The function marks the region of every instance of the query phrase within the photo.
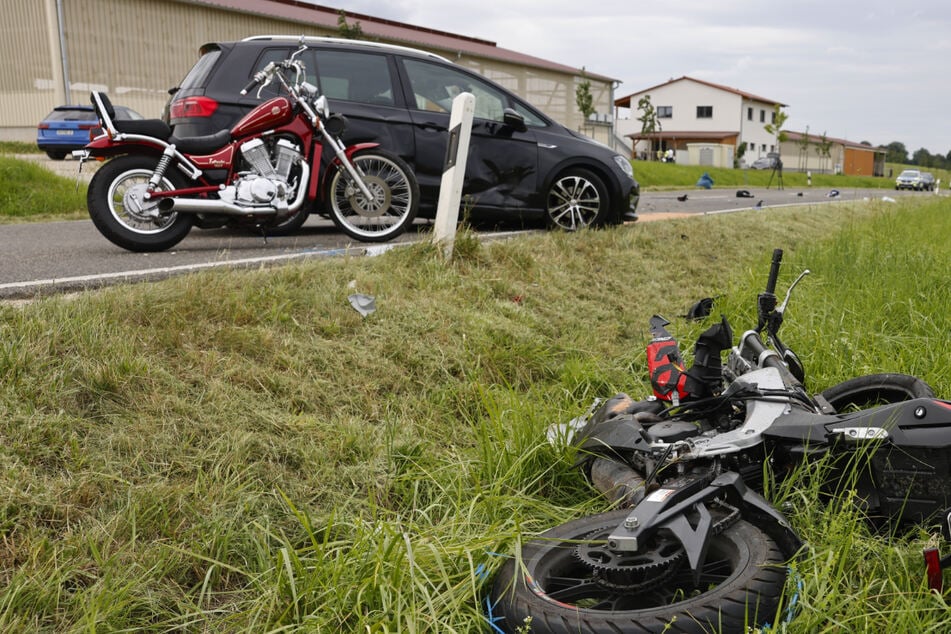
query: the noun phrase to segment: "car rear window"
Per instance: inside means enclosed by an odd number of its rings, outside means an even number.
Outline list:
[[[180,89],[185,90],[193,88],[205,89],[211,71],[221,54],[221,49],[215,48],[203,54],[181,82]]]
[[[56,109],[47,116],[45,120],[52,121],[79,121],[96,120],[97,118],[93,110],[82,109]]]

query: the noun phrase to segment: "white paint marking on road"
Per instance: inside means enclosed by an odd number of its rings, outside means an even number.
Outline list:
[[[415,242],[401,242],[353,248],[349,247],[326,249],[307,249],[293,253],[249,258],[138,270],[132,270],[100,274],[6,283],[0,284],[0,294],[4,291],[21,291],[58,286],[72,286],[95,285],[112,280],[131,280],[155,277],[162,277],[222,267],[247,267],[253,265],[261,265],[313,257],[334,257],[344,255],[351,255],[373,257],[395,248],[408,245]],[[500,239],[523,233],[523,231],[508,231],[483,234],[486,239]]]

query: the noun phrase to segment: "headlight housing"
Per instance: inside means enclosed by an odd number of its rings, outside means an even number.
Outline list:
[[[625,174],[633,179],[633,169],[631,164],[629,160],[623,156],[619,155],[615,155],[613,158],[615,162],[621,170]]]

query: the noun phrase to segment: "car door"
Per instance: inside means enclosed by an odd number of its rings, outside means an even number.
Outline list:
[[[463,190],[464,202],[479,208],[515,210],[525,209],[537,205],[538,153],[536,138],[530,127],[507,125],[504,121],[505,110],[514,106],[512,97],[504,91],[475,75],[451,66],[404,56],[402,63],[405,74],[405,95],[413,125],[416,151],[415,166],[424,199],[436,199],[445,163],[450,114],[453,98],[464,91],[475,95],[475,112]]]

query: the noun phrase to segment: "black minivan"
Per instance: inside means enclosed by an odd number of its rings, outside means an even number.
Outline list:
[[[500,86],[437,55],[405,47],[353,40],[310,37],[303,39],[309,48],[302,56],[310,81],[329,99],[332,111],[346,116],[345,143],[376,142],[405,159],[415,170],[421,190],[420,216],[434,216],[446,155],[451,102],[458,93],[469,92],[475,96],[475,113],[463,193],[463,205],[474,212],[545,218],[550,226],[571,230],[635,219],[640,192],[628,158],[557,123]],[[235,42],[211,42],[201,47],[199,60],[171,95],[166,117],[178,137],[210,134],[232,126],[260,102],[276,95],[277,86],[243,96],[239,93],[255,73],[271,61],[285,59],[299,46],[299,36],[258,36]]]

